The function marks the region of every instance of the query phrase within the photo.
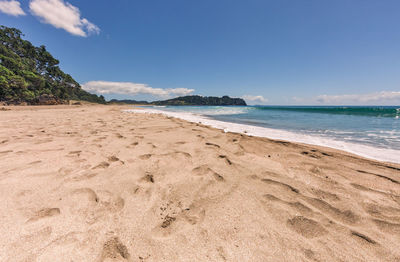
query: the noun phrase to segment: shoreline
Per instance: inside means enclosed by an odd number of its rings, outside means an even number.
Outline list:
[[[396,261],[400,259],[398,247],[400,228],[400,165],[366,159],[340,150],[226,132],[202,124],[194,123],[167,116],[151,114],[123,113],[130,106],[64,106],[24,107],[0,112],[0,198],[0,234],[0,261],[54,261],[55,256],[62,261],[318,261]]]
[[[317,146],[339,150],[372,160],[395,164],[400,164],[400,151],[394,149],[380,148],[354,143],[336,140],[328,138],[304,134],[296,134],[290,131],[243,124],[218,120],[203,116],[187,112],[180,112],[164,111],[161,109],[145,108],[140,107],[128,110],[123,110],[124,112],[160,114],[180,119],[194,123],[200,123],[229,132],[233,132],[258,137],[268,138],[274,140],[282,140],[294,143],[299,143],[311,146]]]

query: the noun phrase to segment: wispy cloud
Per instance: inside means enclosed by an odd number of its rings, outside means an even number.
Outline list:
[[[0,1],[0,12],[2,12],[10,15],[15,16],[25,15],[25,13],[22,9],[19,1],[12,0],[10,1]]]
[[[83,89],[90,92],[94,92],[100,94],[118,94],[133,95],[144,94],[151,95],[159,97],[163,97],[178,96],[188,95],[194,92],[194,89],[180,88],[165,89],[159,88],[152,88],[146,84],[127,82],[119,82],[97,81],[91,81],[82,85]]]
[[[381,92],[372,93],[366,94],[355,94],[333,95],[319,95],[316,99],[319,103],[328,104],[385,104],[393,102],[400,102],[400,91],[383,91]]]
[[[299,97],[293,97],[292,100],[297,104],[312,104],[335,105],[389,105],[400,104],[400,91],[383,91],[379,92],[370,93],[362,94],[353,94],[331,95],[321,95],[309,98]]]
[[[62,0],[32,0],[29,5],[31,13],[39,18],[44,23],[50,24],[57,28],[61,28],[74,35],[86,37],[89,34],[99,34],[100,30],[99,27],[85,19],[86,18],[81,18],[80,10],[76,7],[67,2],[65,2]]]
[[[268,99],[267,99],[260,95],[245,95],[241,97],[247,102],[251,104],[258,103],[263,104],[268,102]]]

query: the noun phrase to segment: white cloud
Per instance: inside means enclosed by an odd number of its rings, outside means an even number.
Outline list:
[[[0,1],[0,12],[2,12],[10,15],[17,16],[21,15],[25,15],[25,13],[20,6],[20,2],[18,1],[13,0],[9,1]]]
[[[292,100],[296,103],[301,103],[305,102],[305,98],[294,96],[293,95]]]
[[[356,104],[361,105],[373,105],[371,104],[380,105],[387,104],[400,103],[400,91],[383,91],[379,92],[366,94],[355,94],[333,95],[321,95],[316,97],[316,101],[323,104],[348,105]]]
[[[63,29],[72,34],[85,37],[89,34],[97,34],[101,31],[96,25],[90,22],[86,19],[81,17],[80,10],[76,7],[67,2],[65,2],[62,0],[32,0],[29,5],[31,13],[39,17],[43,23],[52,24],[54,27]]]
[[[379,92],[363,94],[353,94],[331,95],[326,95],[326,94],[313,97],[293,97],[291,98],[294,103],[298,105],[312,105],[316,104],[329,105],[396,105],[400,104],[400,91],[381,91]]]
[[[97,81],[91,81],[82,85],[83,89],[90,92],[94,92],[100,94],[120,94],[131,95],[146,94],[161,97],[177,96],[181,96],[188,95],[194,92],[194,89],[180,88],[167,89],[157,88],[152,88],[146,84],[127,82],[119,82]]]
[[[268,102],[268,99],[267,99],[260,95],[256,96],[252,95],[245,95],[241,97],[247,102],[250,103],[263,103],[261,104]]]

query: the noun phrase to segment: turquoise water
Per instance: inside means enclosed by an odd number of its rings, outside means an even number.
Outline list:
[[[212,119],[232,123],[237,123],[252,126],[265,127],[271,129],[288,131],[299,135],[303,134],[333,140],[347,142],[354,144],[367,145],[375,148],[400,150],[400,106],[370,106],[366,107],[358,106],[261,106],[233,107],[208,106],[169,106],[165,107],[153,107],[163,111],[191,113],[195,115],[200,115]]]

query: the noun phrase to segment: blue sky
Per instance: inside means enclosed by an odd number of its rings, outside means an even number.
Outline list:
[[[0,24],[21,29],[26,39],[37,45],[44,44],[53,55],[61,61],[61,69],[70,74],[88,90],[104,94],[106,98],[160,99],[186,94],[245,97],[249,103],[263,104],[375,104],[400,105],[400,1],[379,0],[272,0],[200,0],[157,0],[136,1],[130,0],[63,1],[59,0],[0,0]]]

